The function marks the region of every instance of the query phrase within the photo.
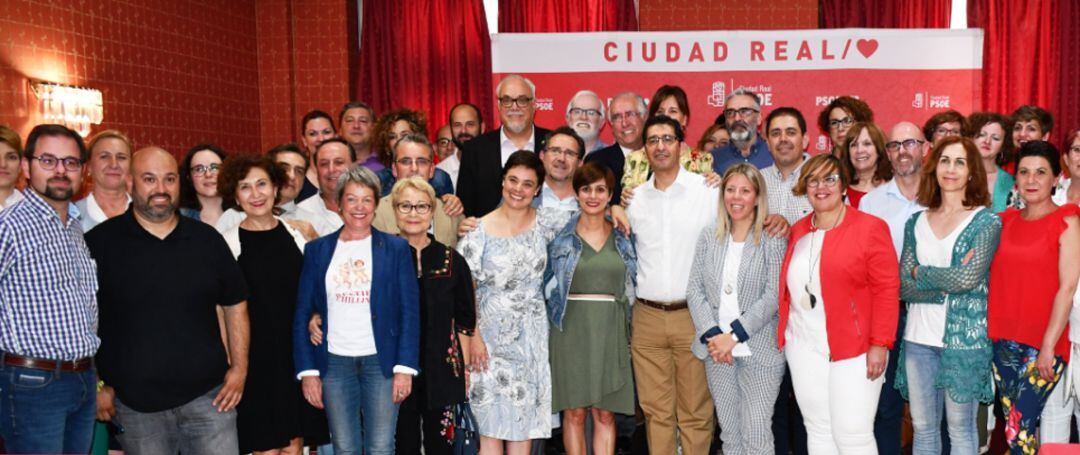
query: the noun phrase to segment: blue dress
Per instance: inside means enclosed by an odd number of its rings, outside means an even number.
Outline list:
[[[489,367],[484,373],[472,373],[469,398],[481,435],[502,440],[517,441],[551,437],[551,381],[548,346],[548,320],[542,290],[543,275],[547,261],[547,245],[569,220],[570,212],[555,209],[539,208],[532,229],[512,237],[494,237],[487,235],[483,221],[459,242],[458,249],[469,265],[477,285],[477,330],[489,353]]]

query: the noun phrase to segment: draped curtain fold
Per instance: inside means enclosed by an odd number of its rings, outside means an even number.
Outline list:
[[[951,0],[822,0],[819,4],[819,28],[946,28],[950,27],[951,11]]]
[[[499,33],[556,33],[602,31],[638,31],[638,23],[634,0],[499,0]]]
[[[1063,62],[1061,44],[1062,3],[1057,0],[968,0],[969,27],[984,29],[983,82],[983,109],[1008,114],[1022,104],[1034,104],[1045,108],[1060,119],[1062,112],[1058,97],[1061,86],[1060,76]],[[1055,126],[1056,141],[1060,141],[1063,133]],[[1073,65],[1078,60],[1072,55]],[[1070,52],[1074,54],[1078,51],[1073,48]],[[1075,78],[1071,85],[1075,89]]]
[[[491,45],[482,0],[410,0],[396,1],[363,2],[362,27],[354,98],[370,103],[380,114],[391,109],[406,107],[423,111],[427,115],[429,136],[433,136],[438,128],[446,123],[449,109],[459,102],[470,102],[480,107],[488,126],[492,127]]]
[[[1076,45],[1080,32],[1080,5],[1075,1],[1063,1],[1060,6],[1062,19],[1059,32],[1060,40],[1060,46],[1059,89],[1055,98],[1058,102],[1058,123],[1056,135],[1058,141],[1064,141],[1068,132],[1080,128],[1080,49]],[[1065,153],[1070,144],[1058,143],[1062,145],[1062,152]]]

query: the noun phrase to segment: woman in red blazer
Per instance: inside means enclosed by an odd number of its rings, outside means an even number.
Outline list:
[[[814,212],[792,226],[787,250],[781,271],[778,336],[779,347],[785,350],[794,389],[806,425],[809,453],[844,453],[877,454],[873,425],[889,350],[894,342],[898,318],[899,285],[898,262],[887,225],[881,219],[846,207],[843,201],[850,177],[838,158],[823,153],[806,161],[793,192],[808,197]]]

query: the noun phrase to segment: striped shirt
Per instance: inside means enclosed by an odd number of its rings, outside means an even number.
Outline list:
[[[93,356],[101,342],[96,334],[98,313],[96,297],[98,282],[95,264],[84,241],[77,208],[69,203],[69,219],[65,225],[53,208],[30,188],[23,192],[25,199],[0,213],[0,351],[28,357],[69,361]]]

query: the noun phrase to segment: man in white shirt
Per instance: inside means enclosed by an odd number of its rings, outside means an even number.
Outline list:
[[[866,194],[859,203],[859,210],[883,219],[888,225],[897,255],[901,256],[905,224],[914,213],[926,209],[915,200],[920,182],[921,163],[931,147],[921,128],[910,122],[900,122],[891,129],[886,147],[886,151],[893,168],[894,178]],[[890,352],[889,361],[885,375],[886,379],[879,402],[877,415],[875,419],[875,437],[880,454],[900,454],[900,429],[903,410],[903,401],[897,390],[893,387],[900,342],[897,346]],[[906,319],[906,307],[901,302],[897,338],[902,340]]]
[[[444,171],[450,176],[452,184],[456,187],[460,166],[460,150],[453,141],[452,131],[449,124],[441,127],[436,134],[436,153],[441,161],[435,167]]]
[[[308,219],[321,237],[342,228],[343,222],[340,216],[335,193],[338,179],[355,161],[355,153],[349,143],[337,137],[323,141],[316,149],[314,158],[317,168],[317,173],[320,184],[320,192],[299,203],[298,207],[312,213],[314,217],[314,221]]]
[[[633,308],[631,349],[638,397],[645,416],[650,453],[676,454],[676,433],[680,439],[683,453],[692,454],[708,453],[714,426],[713,404],[708,390],[703,363],[690,352],[695,332],[686,301],[686,290],[697,238],[703,228],[716,219],[719,190],[707,186],[703,177],[684,170],[679,164],[680,145],[684,138],[679,122],[665,116],[657,116],[645,122],[645,151],[654,175],[635,192],[634,199],[626,211],[636,238],[635,244],[638,256],[637,301]]]

